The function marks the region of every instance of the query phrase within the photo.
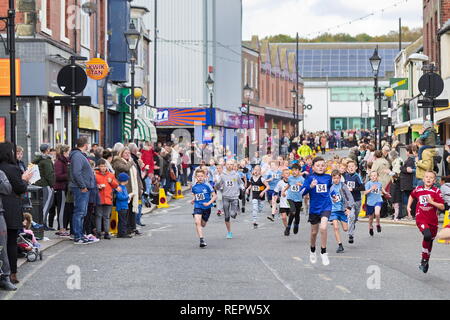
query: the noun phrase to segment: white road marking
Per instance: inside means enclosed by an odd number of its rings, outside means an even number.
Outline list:
[[[304,261],[299,257],[293,257],[293,259],[301,262]]]
[[[311,269],[314,268],[312,266],[308,264],[304,264],[305,269],[306,268]]]
[[[11,300],[14,296],[26,282],[27,281],[38,271],[45,266],[46,266],[50,260],[69,248],[71,248],[71,246],[70,245],[58,251],[54,254],[46,257],[45,261],[41,263],[38,267],[31,272],[24,278],[21,281],[17,286],[16,284],[17,290],[18,291],[13,291],[7,294],[3,300]]]
[[[336,288],[340,290],[345,293],[351,293],[351,291],[344,287],[339,285],[336,285]]]
[[[319,277],[323,280],[327,281],[331,281],[332,279],[328,277],[324,274],[319,274]]]
[[[277,278],[279,282],[283,284],[283,286],[287,288],[298,300],[303,300],[292,288],[289,284],[280,277],[277,271],[272,268],[266,263],[262,257],[258,256],[258,257],[267,269],[272,272],[273,275]]]

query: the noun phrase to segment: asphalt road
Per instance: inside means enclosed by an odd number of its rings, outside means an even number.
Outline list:
[[[268,204],[260,221],[260,228],[256,230],[252,228],[250,213],[241,214],[232,224],[234,238],[227,241],[223,217],[212,216],[205,230],[208,247],[204,249],[199,248],[191,216],[192,208],[187,199],[172,201],[170,209],[160,210],[143,218],[147,226],[143,228],[144,235],[130,239],[115,239],[85,246],[75,246],[69,240],[47,250],[43,261],[25,264],[19,271],[20,289],[12,293],[0,293],[0,299],[163,299],[195,300],[224,299],[288,300],[295,299],[337,299],[341,300],[362,299],[448,299],[450,259],[450,246],[435,243],[428,274],[423,274],[418,268],[421,256],[421,237],[417,228],[403,225],[384,225],[382,233],[369,237],[367,223],[359,221],[356,231],[355,244],[349,245],[345,236],[345,252],[340,254],[334,253],[337,247],[330,225],[329,229],[328,250],[331,264],[323,267],[319,256],[316,265],[309,263],[309,225],[306,218],[302,213],[299,234],[286,237],[280,220],[271,223],[265,216],[268,211]]]

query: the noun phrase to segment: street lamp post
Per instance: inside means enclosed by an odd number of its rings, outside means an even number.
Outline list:
[[[213,118],[213,96],[214,84],[215,84],[210,75],[209,73],[206,83],[206,85],[209,91],[210,95],[210,110],[211,128],[214,123]]]
[[[361,108],[360,113],[360,129],[363,129],[363,104],[364,94],[361,90],[360,95]]]
[[[378,131],[378,150],[381,150],[381,143],[382,129],[381,131],[382,124],[381,103],[381,99],[382,95],[381,90],[378,85],[378,79],[379,69],[382,60],[380,56],[379,58],[378,51],[378,46],[377,46],[371,58],[369,58],[370,63],[374,74],[374,86],[375,98],[379,97],[378,98],[378,117],[379,121],[378,122],[379,128],[375,126]]]
[[[296,105],[298,93],[294,86],[292,90],[290,91],[291,93],[292,98],[293,102],[293,115],[295,123],[294,124],[294,133],[295,135],[298,134],[298,114],[297,105]]]
[[[134,141],[135,121],[135,67],[137,55],[137,51],[141,35],[137,29],[132,21],[128,30],[124,33],[131,55],[130,61],[131,63],[131,141]]]
[[[249,148],[250,142],[249,134],[250,126],[250,101],[252,94],[253,90],[247,83],[243,89],[244,93],[244,96],[247,101],[247,158],[250,158],[250,152]]]
[[[302,119],[302,124],[303,130],[302,132],[304,133],[305,114],[305,98],[302,93],[302,95],[299,97],[298,101],[301,105],[302,111],[303,109],[302,116],[303,116]],[[299,109],[300,111],[300,108]],[[300,136],[300,133],[299,134]]]

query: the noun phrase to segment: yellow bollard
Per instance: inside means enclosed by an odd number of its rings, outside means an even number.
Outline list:
[[[450,224],[449,211],[447,211],[449,210],[445,211],[444,222],[443,220],[443,225],[442,227],[444,228]],[[436,242],[446,244],[450,244],[450,240],[439,240]]]
[[[117,235],[118,231],[118,212],[116,211],[116,207],[113,207],[112,209],[110,221],[110,234],[115,235]]]
[[[184,197],[182,193],[181,183],[180,182],[176,182],[175,195],[174,194],[173,199],[184,199]]]
[[[366,211],[365,213],[364,207],[366,200],[366,196],[363,196],[362,198],[362,202],[360,211],[358,217],[361,217],[362,218],[366,216]]]
[[[169,208],[169,206],[165,191],[163,188],[160,188],[159,193],[159,203],[157,207],[158,208]]]

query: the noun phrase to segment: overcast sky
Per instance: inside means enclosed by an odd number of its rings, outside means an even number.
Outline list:
[[[422,26],[422,0],[322,0],[243,0],[243,40],[249,40],[253,34],[262,38],[268,35],[287,34],[294,36],[298,31],[300,37],[312,38],[318,35],[307,35],[319,31],[323,31],[332,28],[331,33],[348,33],[352,35],[360,33],[366,33],[373,36],[384,34],[392,30],[398,30],[398,18],[402,18],[402,24],[411,28]],[[372,12],[376,13],[365,20],[354,22],[338,28],[334,28],[335,26],[366,15]],[[391,6],[400,2],[396,7],[380,12],[384,8]]]

